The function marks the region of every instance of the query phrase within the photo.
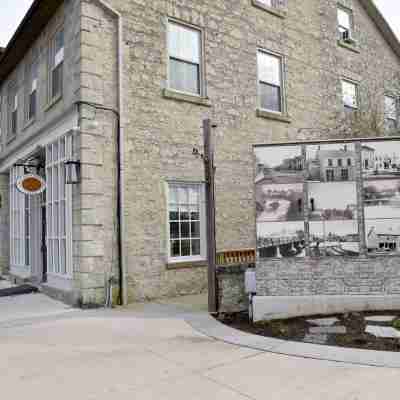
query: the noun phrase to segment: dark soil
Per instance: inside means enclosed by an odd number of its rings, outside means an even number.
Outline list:
[[[324,344],[334,346],[363,349],[400,352],[400,339],[380,338],[365,332],[367,323],[363,317],[377,315],[383,315],[398,316],[396,321],[400,321],[400,311],[389,311],[387,312],[380,312],[352,313],[323,316],[301,317],[284,320],[280,320],[251,323],[247,313],[221,314],[217,317],[219,321],[233,328],[246,332],[258,335],[286,340],[297,341],[320,344],[306,338],[309,328],[315,326],[306,321],[312,319],[336,317],[339,321],[334,326],[346,326],[347,334],[328,334],[327,339]],[[368,325],[391,326],[399,326],[399,325],[388,323],[376,323],[368,322]]]

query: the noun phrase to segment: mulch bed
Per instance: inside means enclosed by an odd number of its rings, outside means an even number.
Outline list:
[[[315,326],[306,321],[312,319],[335,317],[340,321],[334,325],[346,326],[347,334],[328,334],[327,341],[323,344],[334,346],[363,349],[400,352],[400,339],[384,338],[379,338],[371,334],[364,332],[367,324],[364,317],[377,315],[381,316],[384,315],[397,316],[399,322],[400,316],[400,311],[389,311],[387,312],[376,312],[354,313],[339,314],[328,316],[323,316],[301,317],[284,320],[280,320],[251,323],[247,313],[221,314],[217,317],[219,321],[233,328],[246,332],[258,335],[286,340],[306,342],[310,344],[310,340],[304,340],[309,328]],[[371,323],[369,321],[367,325],[392,326],[392,323]]]

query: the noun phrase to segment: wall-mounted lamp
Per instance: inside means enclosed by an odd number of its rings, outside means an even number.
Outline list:
[[[69,161],[65,161],[65,168],[66,184],[76,184],[80,183],[81,179],[81,162],[79,161],[67,160]]]

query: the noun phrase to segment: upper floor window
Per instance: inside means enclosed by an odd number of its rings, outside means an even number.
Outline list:
[[[261,50],[258,50],[258,69],[259,91],[259,101],[261,109],[281,113],[283,109],[283,95],[282,86],[283,82],[282,77],[282,58],[279,56],[271,54]]]
[[[55,35],[51,43],[50,50],[50,64],[49,69],[50,73],[49,80],[49,96],[50,100],[58,97],[62,95],[63,89],[63,74],[64,52],[64,30],[60,29]]]
[[[353,23],[353,19],[352,10],[341,7],[338,7],[337,11],[338,19],[338,28],[339,34],[341,39],[346,40],[351,40],[353,35],[352,36],[353,27],[352,29]]]
[[[27,81],[26,104],[26,120],[29,121],[35,119],[37,111],[37,104],[38,98],[37,94],[38,88],[38,62],[36,61],[31,63],[27,71],[27,75],[28,77]]]
[[[169,232],[169,259],[172,261],[181,261],[205,258],[205,222],[203,184],[170,183],[168,189],[168,201],[169,223],[168,234]]]
[[[202,95],[202,35],[200,30],[175,22],[169,20],[168,29],[168,41],[169,63],[169,88],[179,91],[197,95]]]
[[[397,107],[397,100],[395,97],[391,96],[385,95],[385,128],[389,130],[391,130],[396,129],[397,125],[398,112]]]
[[[18,93],[17,86],[14,86],[9,89],[8,102],[8,136],[11,137],[16,135],[17,134],[18,124]]]
[[[346,110],[353,110],[358,108],[358,87],[356,83],[346,80],[342,80],[342,98],[345,109]]]

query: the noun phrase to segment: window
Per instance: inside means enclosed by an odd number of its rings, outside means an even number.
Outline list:
[[[333,160],[332,159],[328,159],[328,166],[331,167],[333,166]]]
[[[37,101],[38,79],[38,62],[33,62],[27,70],[27,74],[28,78],[27,80],[26,109],[26,120],[29,121],[35,119],[37,110]]]
[[[73,136],[67,135],[46,146],[46,180],[47,184],[46,195],[47,229],[46,237],[47,247],[47,259],[48,271],[50,275],[59,275],[68,277],[72,277],[72,216],[71,212],[72,208],[72,193],[70,185],[66,185],[65,172],[65,161],[72,158]]]
[[[63,28],[57,32],[52,41],[50,48],[50,66],[49,70],[50,74],[49,79],[49,100],[54,99],[62,95],[63,89],[63,74],[64,52],[64,33]]]
[[[349,173],[348,169],[342,169],[341,172],[341,179],[344,181],[348,181],[349,179]]]
[[[259,87],[260,107],[264,110],[276,112],[282,112],[283,108],[282,81],[282,58],[279,56],[273,55],[260,50],[258,53],[258,67]]]
[[[169,259],[173,261],[198,260],[205,258],[205,234],[203,188],[202,184],[184,184],[174,183],[169,185],[168,199],[169,203],[168,209],[169,213]]]
[[[342,159],[338,159],[337,162],[338,167],[341,167],[342,165]]]
[[[18,91],[16,86],[14,86],[9,89],[8,106],[8,116],[9,114],[8,123],[9,128],[8,131],[8,136],[11,137],[15,136],[17,134],[18,126]]]
[[[395,97],[389,96],[385,96],[385,128],[389,130],[392,130],[397,128],[397,101]]]
[[[179,91],[197,95],[202,95],[202,68],[201,64],[202,56],[202,44],[201,31],[188,26],[179,24],[175,22],[169,21],[168,36],[169,62],[169,88]]]
[[[352,165],[352,160],[353,159],[349,158],[347,160],[347,166],[351,167]]]
[[[326,170],[326,179],[329,183],[329,181],[334,181],[334,170],[330,169]]]
[[[15,167],[10,170],[10,259],[11,269],[21,267],[29,267],[30,263],[30,202],[29,197],[18,190],[16,185],[19,178],[24,175],[24,167]]]
[[[342,7],[338,7],[337,13],[338,19],[338,29],[340,37],[341,38],[343,38],[343,33],[348,31],[349,35],[350,39],[352,35],[352,28],[353,20],[352,11],[348,9],[346,9]]]
[[[342,96],[343,102],[345,109],[349,109],[352,110],[357,108],[358,106],[358,88],[356,83],[346,80],[342,80]]]

